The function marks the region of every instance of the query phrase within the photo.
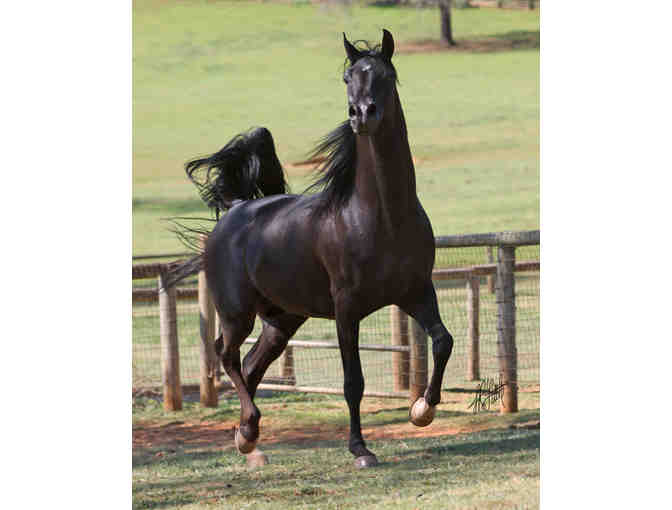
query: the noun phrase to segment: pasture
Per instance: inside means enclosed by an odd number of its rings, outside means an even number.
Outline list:
[[[303,191],[312,180],[309,167],[299,164],[319,139],[346,118],[342,36],[379,42],[383,26],[393,33],[398,46],[394,57],[416,170],[418,193],[437,235],[539,228],[539,49],[509,42],[537,40],[539,35],[539,11],[483,9],[454,10],[453,32],[462,50],[418,51],[439,33],[437,8],[377,7],[354,2],[349,8],[329,3],[137,0],[133,5],[133,255],[185,251],[162,218],[209,215],[183,171],[185,160],[216,151],[235,134],[258,124],[270,128],[294,193]],[[217,410],[186,403],[183,412],[166,414],[156,400],[142,396],[133,400],[133,508],[501,508],[538,506],[539,470],[539,430],[521,425],[539,420],[539,386],[529,384],[520,395],[520,414],[501,416],[494,411],[473,415],[468,409],[472,388],[453,381],[454,391],[444,393],[435,422],[425,430],[410,425],[405,401],[366,399],[361,404],[364,436],[381,461],[379,468],[356,473],[346,447],[348,412],[342,396],[270,394],[256,400],[262,413],[260,447],[271,456],[271,464],[258,471],[247,471],[244,459],[234,451],[231,429],[238,419],[239,405],[236,396],[223,397]],[[135,370],[136,351],[157,342],[157,317],[148,307],[146,316],[133,319],[134,381],[158,376],[158,359]],[[439,291],[442,318],[458,340],[465,327],[463,288],[447,285]],[[341,372],[326,372],[318,355],[297,351],[297,375],[313,383],[342,384]],[[389,389],[388,362],[363,357],[367,386]],[[196,308],[182,305],[187,311],[180,342],[192,349],[195,376],[198,326]],[[519,306],[519,338],[538,338],[538,301],[534,310]],[[388,322],[373,315],[362,323],[363,344],[371,334],[377,343],[388,343]],[[462,260],[436,260],[443,267],[485,262],[485,253],[466,250]],[[295,338],[333,338],[333,333],[309,321]],[[538,295],[538,278],[522,277],[516,288],[523,297]],[[539,381],[538,364],[528,369],[521,360],[521,375],[529,381]],[[482,294],[484,314],[494,314],[494,296]],[[519,259],[538,258],[537,247],[526,249]],[[482,331],[482,345],[487,345],[497,332]],[[463,367],[448,364],[448,373],[463,375]]]
[[[327,509],[367,508],[434,509],[471,508],[534,508],[539,506],[539,398],[538,387],[520,393],[520,413],[502,416],[493,411],[473,415],[467,408],[471,393],[452,393],[444,399],[430,428],[419,429],[408,423],[408,409],[404,401],[367,399],[362,402],[362,428],[368,444],[377,454],[382,464],[365,472],[352,468],[352,457],[343,446],[347,440],[348,427],[347,406],[338,396],[281,394],[257,399],[262,415],[260,448],[269,455],[271,463],[260,470],[247,471],[244,457],[235,452],[232,429],[238,418],[238,400],[234,395],[220,401],[218,410],[201,408],[196,404],[187,404],[181,414],[163,413],[160,403],[148,398],[137,399],[134,406],[133,497],[135,508],[175,508],[194,509],[217,508],[292,509],[296,508]]]
[[[294,192],[300,192],[312,181],[309,167],[291,165],[303,160],[318,139],[347,117],[342,75],[344,56],[341,31],[349,36],[379,42],[383,26],[393,33],[398,46],[394,57],[416,170],[418,193],[438,235],[506,230],[526,230],[539,228],[539,51],[534,49],[488,52],[449,51],[424,53],[404,52],[404,45],[438,37],[437,9],[375,7],[353,4],[349,9],[330,4],[311,5],[264,2],[134,1],[133,26],[133,254],[182,251],[182,246],[161,219],[172,216],[208,214],[186,177],[182,168],[186,160],[216,151],[234,135],[255,125],[269,127]],[[468,9],[454,11],[455,37],[461,39],[505,41],[539,35],[539,11]]]

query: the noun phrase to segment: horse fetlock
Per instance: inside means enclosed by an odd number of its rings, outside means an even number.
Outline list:
[[[365,441],[360,437],[351,437],[349,441],[348,447],[350,452],[357,456],[363,454],[363,452],[367,452]]]
[[[258,434],[259,423],[261,418],[261,414],[257,407],[253,406],[254,408],[250,411],[246,413],[241,411],[241,415],[240,419],[241,429],[245,428],[249,430],[255,430]]]
[[[434,407],[440,403],[440,389],[434,390],[430,385],[427,389],[424,395],[424,399],[429,406]]]
[[[357,459],[368,457],[373,457],[375,460],[375,455],[371,451],[367,449],[363,440],[359,440],[358,442],[349,444],[349,450],[352,454]]]

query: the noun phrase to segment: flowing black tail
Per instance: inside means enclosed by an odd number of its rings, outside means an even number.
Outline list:
[[[231,140],[219,151],[207,157],[194,159],[186,163],[185,168],[188,177],[195,184],[202,199],[215,213],[217,220],[221,211],[225,211],[232,207],[236,201],[249,200],[271,195],[288,193],[288,189],[283,169],[277,157],[273,139],[268,129],[260,127],[238,135]],[[172,286],[187,277],[196,273],[202,268],[203,254],[199,238],[203,235],[207,235],[209,231],[202,227],[190,227],[174,221],[177,228],[175,232],[188,247],[197,251],[197,255],[178,265],[169,274],[167,287]]]
[[[282,167],[276,155],[273,139],[269,130],[265,128],[255,128],[246,133],[237,135],[218,152],[205,158],[195,159],[187,163],[185,169],[189,178],[196,186],[203,201],[217,212],[229,209],[236,200],[248,200],[276,194],[287,193],[287,186]]]

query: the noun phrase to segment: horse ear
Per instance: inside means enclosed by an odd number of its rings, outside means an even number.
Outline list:
[[[383,37],[381,51],[382,56],[388,60],[391,60],[392,56],[394,52],[394,41],[391,33],[385,29],[383,29]]]
[[[361,56],[361,52],[353,45],[347,40],[345,33],[343,33],[343,37],[344,45],[348,59],[350,60],[351,65],[355,63]]]

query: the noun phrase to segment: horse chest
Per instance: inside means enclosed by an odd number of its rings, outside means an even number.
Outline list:
[[[418,277],[417,255],[407,246],[390,243],[372,245],[365,241],[342,252],[339,262],[333,266],[339,269],[331,272],[332,282],[332,289],[337,292],[344,291],[354,295],[366,295],[372,304],[383,306],[406,293]]]

